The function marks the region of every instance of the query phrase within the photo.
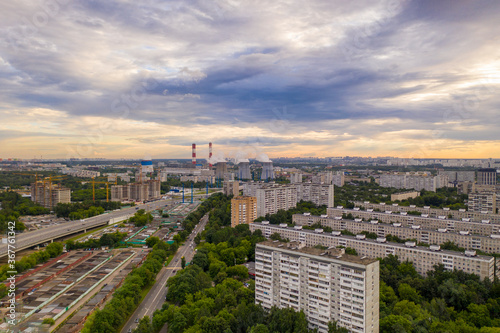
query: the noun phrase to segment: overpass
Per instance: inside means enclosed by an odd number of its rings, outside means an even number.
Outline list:
[[[131,217],[137,210],[142,209],[149,211],[157,209],[171,203],[173,199],[166,199],[137,205],[133,207],[122,209],[119,211],[114,211],[99,215],[83,220],[74,221],[48,227],[34,231],[16,234],[16,241],[12,249],[16,252],[39,245],[49,242],[52,242],[57,239],[66,236],[81,232],[85,232],[90,229],[108,224],[113,224]],[[0,246],[0,258],[7,256],[8,250],[8,244],[2,243]]]

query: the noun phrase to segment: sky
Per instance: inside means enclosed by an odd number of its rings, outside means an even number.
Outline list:
[[[208,157],[208,141],[213,143],[214,156],[252,158],[264,153],[271,157],[392,156],[407,158],[500,158],[500,35],[498,29],[499,0],[430,0],[330,1],[197,0],[167,1],[18,0],[0,2],[0,158],[141,158],[148,155],[154,158],[191,158],[191,143],[197,143],[199,159]]]

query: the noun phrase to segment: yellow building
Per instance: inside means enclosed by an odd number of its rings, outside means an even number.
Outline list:
[[[249,224],[253,222],[257,217],[257,198],[249,196],[239,196],[231,199],[231,227],[241,224]]]

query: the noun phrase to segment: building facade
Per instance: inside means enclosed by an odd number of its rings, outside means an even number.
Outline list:
[[[335,320],[339,326],[345,327],[351,332],[379,332],[379,264],[378,260],[344,254],[343,249],[334,249],[323,250],[311,247],[304,247],[303,243],[295,242],[284,243],[276,241],[266,241],[257,244],[255,252],[255,295],[256,303],[269,310],[273,305],[282,308],[289,307],[305,313],[311,329],[317,328],[319,332],[328,332],[328,322]]]
[[[268,238],[274,233],[278,233],[283,238],[287,238],[291,241],[305,242],[305,246],[314,246],[320,244],[327,247],[335,247],[340,246],[354,248],[360,256],[365,256],[371,258],[383,258],[389,255],[398,256],[400,261],[408,261],[412,262],[417,272],[424,276],[436,265],[442,264],[448,270],[458,269],[471,274],[476,274],[482,279],[486,278],[493,282],[495,271],[495,261],[494,257],[488,256],[476,255],[476,251],[470,251],[460,252],[443,250],[437,245],[427,247],[421,246],[416,246],[415,242],[408,242],[404,244],[389,242],[384,238],[377,238],[377,240],[367,239],[365,235],[349,236],[342,235],[340,231],[334,231],[330,233],[323,232],[323,229],[311,230],[302,229],[302,226],[288,227],[285,225],[271,225],[267,220],[260,223],[250,223],[250,229],[253,233],[256,230],[261,230],[263,235]],[[497,267],[500,263],[500,258],[497,263]],[[497,270],[497,278],[500,277]]]
[[[436,229],[430,229],[418,224],[404,225],[398,221],[391,224],[383,223],[376,219],[366,220],[360,218],[350,219],[342,219],[342,217],[333,217],[335,218],[308,215],[307,214],[294,214],[293,219],[294,225],[309,226],[320,223],[322,227],[328,227],[338,231],[346,230],[352,233],[359,234],[363,232],[368,232],[374,234],[379,237],[385,237],[389,235],[395,236],[403,240],[415,240],[418,244],[437,245],[441,245],[447,242],[453,242],[464,249],[479,250],[489,253],[500,253],[500,234],[493,234],[486,236],[473,234],[468,231],[448,229],[447,227]]]
[[[232,180],[234,181],[228,181],[224,182],[223,187],[223,193],[228,196],[232,195],[235,197],[237,197],[239,195],[240,191],[239,187],[239,183],[240,182]]]
[[[37,203],[46,208],[52,208],[59,203],[71,203],[71,191],[69,188],[63,187],[57,184],[50,185],[46,183],[39,182],[31,184],[31,200]]]
[[[500,224],[500,215],[496,214],[477,212],[469,211],[465,209],[451,210],[448,208],[432,208],[428,206],[418,207],[414,205],[404,206],[397,204],[387,205],[384,203],[371,203],[367,201],[363,202],[357,201],[353,203],[357,207],[362,207],[366,209],[372,209],[375,211],[380,211],[403,212],[416,211],[424,215],[432,217],[449,216],[450,219],[461,220],[465,218],[475,222],[489,221],[492,223],[496,223]]]
[[[337,207],[327,209],[327,215],[317,216],[294,215],[294,219],[300,220],[301,224],[313,221],[321,223],[321,220],[330,218],[339,219],[350,215],[355,219],[360,219],[366,221],[377,220],[381,225],[390,224],[399,224],[403,227],[408,227],[419,226],[423,229],[439,230],[440,229],[450,232],[466,232],[472,235],[477,235],[491,237],[491,235],[500,235],[500,224],[493,223],[489,220],[484,220],[477,222],[472,221],[468,218],[464,218],[460,220],[452,219],[445,215],[437,217],[431,217],[426,214],[418,215],[411,215],[406,212],[393,212],[391,211],[377,212],[370,208],[362,210],[358,207],[351,209]]]
[[[497,175],[496,169],[490,168],[486,168],[482,169],[477,170],[477,183],[480,185],[496,185],[496,181]]]
[[[273,214],[280,210],[287,210],[296,207],[297,201],[297,189],[295,186],[287,185],[269,184],[257,189],[256,188],[257,208],[257,217],[264,216],[268,214]]]
[[[397,200],[401,201],[406,200],[410,198],[415,198],[419,196],[420,196],[420,192],[416,191],[413,191],[409,192],[403,192],[391,194],[391,201],[395,201]]]
[[[249,224],[253,222],[257,217],[257,200],[255,197],[241,196],[235,196],[231,201],[231,227],[241,224]]]
[[[447,176],[442,175],[434,176],[430,175],[414,174],[384,174],[380,176],[379,182],[380,186],[385,187],[391,187],[401,189],[414,189],[418,191],[424,190],[429,191],[435,192],[437,188],[447,186],[448,180]]]
[[[141,183],[132,183],[125,185],[115,185],[111,186],[111,201],[144,201],[148,200],[157,199],[161,197],[161,181],[157,180],[148,180]]]
[[[492,192],[477,192],[473,193],[469,193],[468,198],[468,207],[469,211],[493,214],[497,214],[497,197],[496,193]]]
[[[318,206],[325,205],[328,207],[334,207],[334,185],[330,184],[301,183],[299,184],[294,184],[297,188],[297,200],[299,201],[303,200],[312,202]]]

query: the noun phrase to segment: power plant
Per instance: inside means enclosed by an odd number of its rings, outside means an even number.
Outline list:
[[[215,175],[216,179],[223,179],[225,174],[227,173],[227,163],[225,162],[218,162],[216,165]]]
[[[243,161],[238,164],[238,178],[241,180],[248,180],[252,178],[250,170],[249,161]]]
[[[262,167],[261,180],[267,180],[276,178],[274,176],[273,164],[272,161],[267,161],[269,162],[262,162],[263,166]]]

